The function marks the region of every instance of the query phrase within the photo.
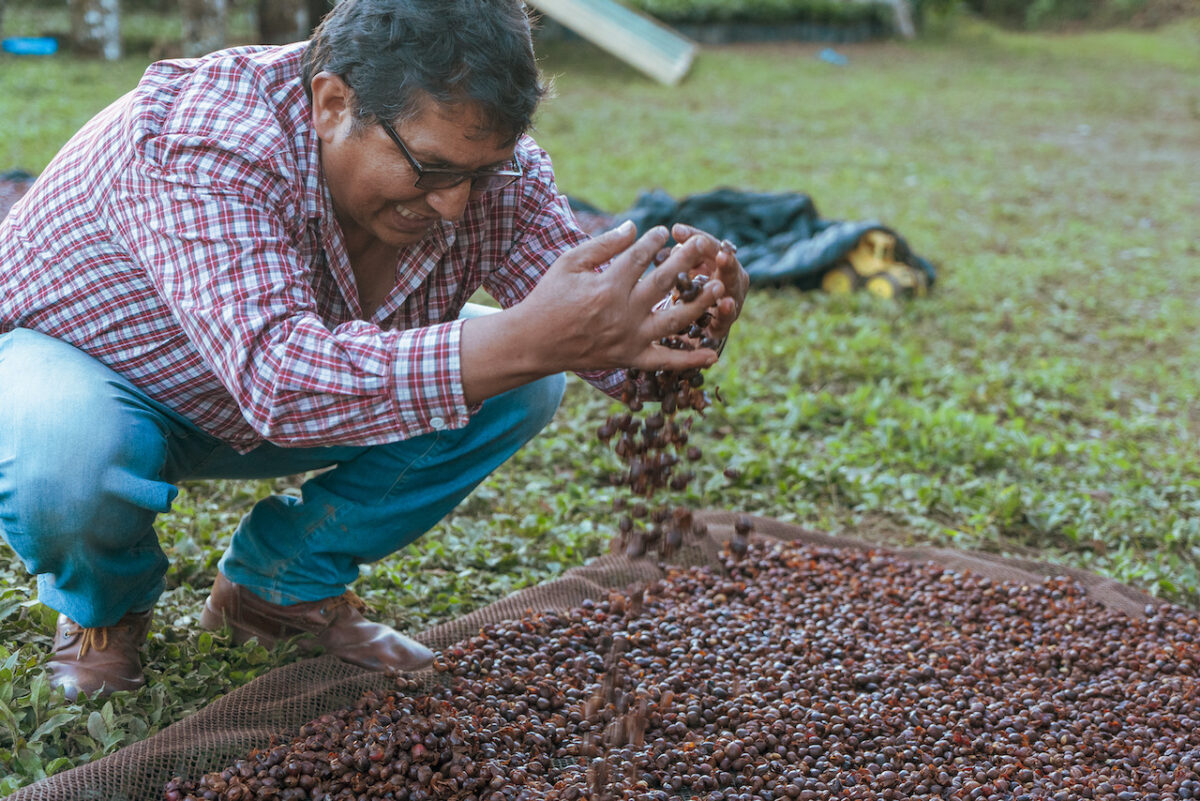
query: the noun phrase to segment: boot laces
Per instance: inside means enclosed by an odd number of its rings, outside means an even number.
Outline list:
[[[110,626],[94,627],[84,627],[72,620],[65,633],[68,637],[80,635],[78,658],[84,657],[91,650],[102,651],[107,650],[110,644],[110,632],[117,629],[134,630],[135,624],[127,619],[123,619],[117,623]]]
[[[84,628],[76,624],[67,632],[68,636],[80,635],[79,648],[79,658],[84,657],[90,650],[105,651],[109,645],[109,630],[117,626],[106,627]]]
[[[345,593],[329,600],[323,608],[323,610],[330,614],[343,607],[348,607],[361,613],[366,613],[371,607],[359,596],[349,589]]]

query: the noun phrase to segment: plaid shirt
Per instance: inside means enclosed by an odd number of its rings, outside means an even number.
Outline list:
[[[373,445],[467,423],[470,411],[464,397],[460,367],[460,309],[480,286],[507,308],[521,300],[560,253],[586,238],[556,187],[549,158],[532,139],[523,136],[515,149],[525,176],[510,187],[472,200],[458,223],[443,222],[400,256],[398,285],[370,319],[363,319],[347,252],[322,175],[317,143],[300,77],[301,45],[250,47],[152,65],[136,88],[95,117],[69,142],[0,226],[0,333],[19,327],[37,330],[81,348],[205,431],[245,452],[265,439],[284,446]],[[615,391],[622,375],[610,372],[583,376],[608,393]]]

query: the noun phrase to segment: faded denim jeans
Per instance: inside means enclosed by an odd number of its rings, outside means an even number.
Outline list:
[[[127,612],[151,609],[163,590],[167,562],[154,529],[155,517],[170,510],[180,481],[217,478],[246,479],[288,476],[326,468],[303,483],[300,497],[277,495],[261,499],[240,522],[219,565],[224,575],[270,602],[290,604],[340,595],[358,577],[360,565],[384,558],[417,539],[445,516],[487,476],[548,424],[562,399],[564,376],[549,376],[490,399],[463,429],[438,431],[389,444],[366,447],[283,448],[267,443],[244,455],[195,427],[187,419],[149,398],[98,361],[64,342],[21,328],[0,337],[0,532],[37,580],[40,601],[86,627],[113,625]]]

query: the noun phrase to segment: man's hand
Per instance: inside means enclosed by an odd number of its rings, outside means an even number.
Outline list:
[[[532,293],[516,308],[525,311],[537,308],[537,319],[551,324],[544,327],[558,358],[571,360],[560,369],[595,369],[629,367],[678,370],[708,366],[712,360],[711,354],[670,349],[657,343],[661,338],[675,334],[721,300],[726,290],[719,280],[709,282],[695,300],[655,311],[660,301],[669,294],[678,273],[698,274],[702,265],[719,260],[719,243],[711,237],[693,237],[692,242],[675,247],[665,261],[647,272],[668,238],[666,228],[655,227],[636,240],[632,223],[595,238],[563,255],[549,270]],[[604,272],[595,272],[598,265],[612,261]]]
[[[637,239],[633,224],[628,223],[569,250],[555,261],[532,292],[519,304],[501,313],[472,319],[464,323],[461,349],[464,387],[469,401],[481,400],[535,378],[558,372],[634,367],[646,370],[682,370],[707,367],[716,360],[716,353],[709,349],[679,350],[662,346],[658,341],[687,327],[707,310],[714,311],[713,334],[722,337],[736,317],[745,293],[745,274],[715,238],[689,228],[684,238],[659,265],[646,272],[668,240],[666,228],[655,227]],[[655,310],[655,306],[669,294],[679,272],[697,275],[708,270],[711,278],[694,300]],[[728,298],[723,276],[733,277],[739,295]],[[602,273],[596,269],[607,262],[612,262]]]
[[[655,261],[660,261],[679,248],[698,239],[708,240],[717,250],[716,258],[705,261],[692,270],[691,275],[703,274],[720,281],[724,289],[724,294],[710,310],[714,318],[708,330],[711,337],[723,341],[728,335],[733,323],[740,315],[749,286],[749,277],[736,256],[736,246],[726,240],[719,241],[710,234],[695,227],[679,222],[672,226],[671,233],[677,244],[671,251],[661,253]]]

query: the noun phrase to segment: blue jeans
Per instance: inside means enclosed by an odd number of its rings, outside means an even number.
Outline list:
[[[239,524],[219,565],[223,574],[270,602],[290,604],[340,595],[358,576],[360,565],[381,559],[414,541],[444,517],[483,479],[547,425],[559,405],[566,382],[561,374],[541,379],[488,400],[467,426],[371,447],[284,448],[267,443],[244,455],[202,431],[85,353],[63,342],[29,330],[18,329],[0,336],[0,532],[37,580],[40,601],[86,627],[113,625],[127,612],[151,609],[163,590],[167,562],[153,527],[156,515],[169,511],[181,480],[219,478],[242,479],[278,477],[331,467],[303,483],[300,498],[273,495],[258,502]]]

